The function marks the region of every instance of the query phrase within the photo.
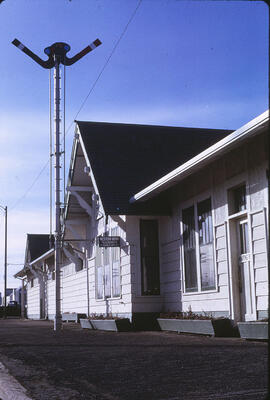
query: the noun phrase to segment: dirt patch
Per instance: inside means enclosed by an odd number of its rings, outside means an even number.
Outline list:
[[[267,343],[248,342],[233,338],[215,338],[180,335],[161,332],[134,332],[122,333],[81,330],[77,324],[65,324],[59,335],[54,334],[51,322],[35,321],[15,321],[7,320],[0,323],[0,349],[1,359],[16,379],[27,388],[33,399],[41,400],[58,399],[62,400],[78,399],[101,400],[142,400],[215,399],[249,399],[252,394],[257,400],[265,398],[267,384]]]

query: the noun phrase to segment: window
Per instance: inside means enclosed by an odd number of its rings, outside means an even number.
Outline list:
[[[84,262],[82,258],[78,257],[77,262],[75,265],[75,269],[77,273],[78,272],[81,271],[84,267]]]
[[[215,275],[214,260],[213,237],[213,229],[212,220],[211,205],[211,201],[212,200],[208,199],[198,204],[198,218],[199,240],[199,246],[201,277],[201,289],[206,290],[215,289]]]
[[[142,295],[160,295],[160,276],[159,253],[158,226],[158,220],[140,220],[140,236],[141,258],[141,291]]]
[[[120,280],[120,248],[118,247],[113,247],[111,248],[112,268],[112,297],[119,297],[121,293]],[[112,236],[118,236],[118,228],[116,227],[112,229]]]
[[[115,297],[119,297],[121,295],[120,272],[120,247],[102,248],[97,246],[96,251],[96,298],[99,299]],[[111,236],[118,236],[118,228],[116,227],[111,230]]]
[[[195,231],[194,206],[182,211],[183,231],[184,258],[185,268],[185,283],[186,291],[198,291],[197,277],[196,254]]]
[[[247,185],[243,184],[241,185],[236,187],[229,190],[228,192],[229,212],[230,215],[233,214],[246,210],[246,186]]]
[[[213,229],[211,205],[211,199],[209,198],[190,207],[182,211],[183,234],[184,268],[185,290],[187,292],[194,292],[216,289],[215,276],[214,256],[213,235]]]
[[[101,248],[97,246],[96,251],[96,294],[96,298],[98,299],[102,299],[103,297],[103,274],[102,255],[102,248]]]

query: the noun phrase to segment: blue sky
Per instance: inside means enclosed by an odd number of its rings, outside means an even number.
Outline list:
[[[242,1],[208,1],[142,0],[134,17],[92,92],[76,119],[83,120],[136,123],[213,128],[236,129],[263,112],[268,108],[268,9],[264,2]],[[67,68],[66,126],[69,127],[127,24],[139,1],[134,0],[6,0],[0,6],[0,47],[2,52],[0,62],[0,204],[9,208],[9,264],[23,263],[26,233],[47,233],[49,229],[49,172],[47,167],[32,188],[24,195],[49,158],[49,72],[43,69],[12,45],[11,41],[16,37],[45,60],[44,48],[57,41],[70,43],[72,56],[98,37],[104,44],[72,66]],[[2,288],[3,238],[4,217],[0,215],[0,288]],[[21,267],[10,264],[8,286],[19,285],[11,276]],[[67,137],[67,165],[69,160],[74,127],[72,124]]]

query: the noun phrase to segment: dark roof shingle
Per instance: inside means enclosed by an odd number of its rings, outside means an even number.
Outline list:
[[[97,185],[106,214],[153,214],[162,213],[161,205],[147,202],[139,204],[130,204],[129,199],[136,193],[179,166],[226,136],[233,131],[222,130],[144,125],[76,121],[90,162]]]
[[[30,262],[31,262],[50,250],[51,249],[50,244],[50,235],[48,234],[27,234],[28,251],[30,255]]]

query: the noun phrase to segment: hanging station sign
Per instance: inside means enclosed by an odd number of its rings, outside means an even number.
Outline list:
[[[98,236],[97,239],[97,245],[100,247],[120,247],[120,237],[118,236]]]

